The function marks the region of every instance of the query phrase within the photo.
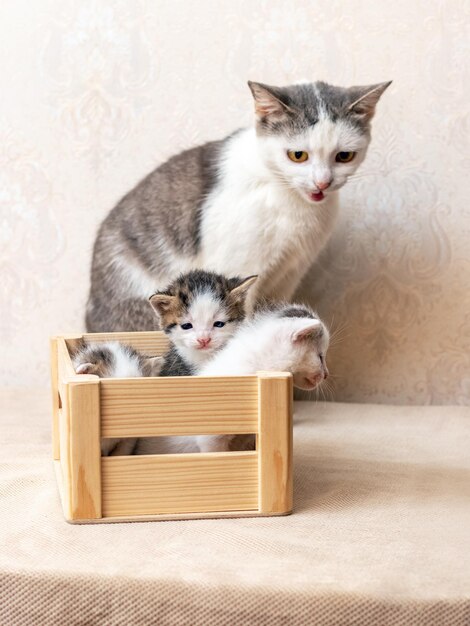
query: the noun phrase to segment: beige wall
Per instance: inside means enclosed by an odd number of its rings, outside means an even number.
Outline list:
[[[79,0],[4,0],[0,6],[0,234],[2,382],[11,385],[44,385],[47,381],[47,335],[81,330],[92,241],[96,227],[116,200],[148,171],[172,153],[251,122],[251,97],[245,82],[248,78],[279,84],[304,78],[328,80],[340,84],[362,84],[395,79],[379,106],[370,154],[362,169],[363,177],[345,188],[340,222],[330,247],[304,286],[328,321],[342,329],[329,361],[337,380],[336,399],[398,402],[468,403],[470,394],[470,223],[468,201],[470,166],[470,126],[469,3],[464,1],[400,0],[393,2],[287,0],[233,1]]]

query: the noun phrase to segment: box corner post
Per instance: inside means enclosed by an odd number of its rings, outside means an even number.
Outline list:
[[[97,519],[102,517],[101,486],[100,407],[100,382],[98,378],[95,380],[85,380],[81,382],[70,382],[68,398],[69,402],[70,434],[70,500],[70,516],[72,520],[89,519]]]
[[[293,388],[292,375],[266,372],[259,372],[258,376],[259,404],[259,428],[258,443],[259,465],[259,509],[261,514],[279,514],[291,512],[293,504]]]

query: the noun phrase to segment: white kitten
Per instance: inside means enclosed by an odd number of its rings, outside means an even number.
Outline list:
[[[312,390],[328,376],[325,357],[329,342],[329,332],[322,322],[314,313],[303,306],[295,305],[284,305],[275,310],[265,311],[257,314],[251,321],[244,324],[222,350],[197,373],[202,376],[252,375],[261,370],[269,371],[292,372],[294,385],[299,389]],[[195,439],[201,452],[209,452],[227,450],[233,436],[199,436]]]

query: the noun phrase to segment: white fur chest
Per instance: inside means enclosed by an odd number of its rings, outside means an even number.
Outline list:
[[[201,262],[202,267],[230,275],[239,274],[243,275],[258,274],[266,281],[272,271],[290,271],[304,267],[303,272],[313,262],[330,234],[336,214],[336,196],[332,195],[320,205],[309,204],[293,191],[280,184],[268,171],[257,154],[253,130],[242,131],[233,139],[225,157],[220,184],[208,198],[202,210],[201,237]]]

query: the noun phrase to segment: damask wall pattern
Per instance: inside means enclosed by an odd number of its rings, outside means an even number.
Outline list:
[[[48,382],[48,335],[82,330],[92,244],[96,228],[113,204],[152,168],[173,153],[197,143],[217,138],[251,121],[252,105],[247,78],[280,85],[302,79],[321,79],[340,84],[365,84],[394,79],[378,107],[370,152],[355,181],[343,188],[340,220],[330,244],[303,283],[299,296],[312,302],[335,330],[329,361],[334,386],[330,393],[336,400],[402,403],[470,404],[470,108],[470,4],[462,0],[397,0],[392,3],[292,0],[229,1],[135,0],[6,0],[0,4],[0,224],[2,385],[42,386]]]

